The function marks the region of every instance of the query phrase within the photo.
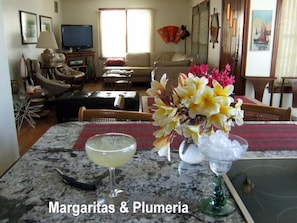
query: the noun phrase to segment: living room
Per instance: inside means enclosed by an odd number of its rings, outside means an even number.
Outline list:
[[[98,8],[146,8],[153,9],[154,13],[154,30],[167,25],[175,25],[177,26],[186,25],[190,33],[192,29],[192,7],[203,1],[197,0],[174,0],[152,1],[148,0],[138,1],[134,0],[122,2],[122,1],[103,1],[88,0],[87,2],[82,0],[35,0],[23,1],[15,0],[2,2],[3,43],[3,47],[7,50],[7,59],[3,58],[5,62],[3,66],[7,68],[6,74],[9,81],[21,78],[20,77],[18,64],[22,54],[27,57],[39,59],[43,49],[37,49],[35,44],[22,44],[20,32],[20,25],[19,10],[37,14],[37,24],[39,24],[39,16],[42,15],[52,18],[53,30],[60,49],[61,51],[61,24],[92,24],[94,33],[94,45],[93,49],[98,57]],[[160,51],[191,52],[191,37],[176,43],[165,43],[157,32],[155,31],[153,35],[153,51]],[[218,44],[213,49],[213,44],[209,42],[208,63],[215,67],[219,66],[219,62],[220,48]],[[7,102],[6,107],[11,108],[4,111],[3,117],[11,117],[10,127],[14,124],[11,97],[10,90],[7,86],[1,89],[7,89]],[[210,0],[210,9],[216,8],[219,13],[222,9],[222,1],[218,0]],[[246,94],[252,95],[252,86],[247,82]],[[268,5],[266,4],[265,8],[275,8],[275,1],[269,1]],[[261,63],[264,68],[270,69],[266,65],[271,63],[271,60],[265,61]],[[97,71],[97,75],[101,75],[100,71],[99,60],[96,60]],[[15,136],[14,127],[8,130],[10,137]],[[11,147],[17,147],[17,142],[13,140]],[[17,148],[12,156],[17,157]],[[247,69],[253,70],[254,67],[249,68],[247,63]],[[218,40],[221,37],[219,32]],[[252,1],[253,5],[256,1]],[[267,73],[266,69],[263,73]],[[170,10],[167,9],[170,5]]]
[[[242,147],[243,151],[238,150],[238,146],[222,145],[215,142],[214,156],[195,165],[189,165],[180,161],[178,150],[172,150],[170,161],[170,150],[165,151],[165,155],[169,155],[168,159],[159,156],[151,151],[155,127],[152,123],[96,123],[68,122],[56,125],[38,140],[25,155],[20,158],[10,81],[20,77],[19,63],[22,53],[27,57],[39,59],[43,49],[36,49],[36,44],[21,44],[19,10],[35,13],[38,19],[40,14],[52,18],[55,36],[61,48],[60,25],[64,23],[75,23],[91,24],[97,28],[97,7],[146,7],[154,8],[158,19],[154,29],[170,24],[179,26],[184,23],[192,35],[191,8],[198,3],[190,0],[185,7],[185,0],[127,0],[129,6],[124,5],[118,0],[116,4],[106,0],[106,6],[93,0],[11,0],[0,3],[0,41],[1,47],[0,62],[1,66],[0,87],[2,91],[0,117],[0,196],[0,221],[11,222],[148,222],[215,222],[219,221],[234,222],[253,222],[250,209],[254,209],[254,213],[271,220],[259,220],[255,217],[255,222],[290,222],[296,215],[296,203],[294,199],[296,190],[296,123],[287,119],[285,123],[277,122],[251,122],[237,128],[233,128],[232,134],[244,134],[247,139]],[[85,153],[85,142],[91,134],[111,132],[111,124],[116,132],[137,133],[137,139],[147,145],[139,146],[135,155],[136,146],[133,142],[133,152],[128,154],[130,162],[118,167],[128,161],[105,159],[106,167],[101,167],[92,162],[92,155]],[[273,45],[269,47],[269,51],[256,51],[249,48],[250,40],[243,49],[247,54],[243,66],[247,75],[270,75],[270,69],[276,60],[271,60]],[[117,166],[116,181],[129,196],[121,205],[120,211],[105,203],[100,207],[101,201],[94,190],[104,191],[109,181],[112,189],[115,178],[115,167],[110,167],[110,181],[107,172],[107,166]],[[172,43],[166,44],[155,31],[153,51],[162,50],[180,52],[191,52],[191,37],[176,44]],[[222,181],[221,174],[230,171],[225,181],[230,178],[239,183],[236,191],[244,193],[250,205],[245,208],[232,187],[228,186],[229,190],[222,190]],[[208,44],[209,58],[208,62],[214,66],[219,66],[219,56],[222,52],[220,38],[218,44],[215,39]],[[277,0],[253,0],[250,9],[271,9],[269,2],[274,4]],[[252,85],[247,80],[244,91],[247,95],[253,97]],[[237,46],[240,41],[235,30],[230,29],[230,33]],[[268,96],[270,92],[266,87],[262,103],[269,103]],[[292,94],[286,94],[285,107],[292,101]],[[234,155],[226,157],[226,149],[235,148]],[[232,163],[234,158],[238,159],[248,149],[242,161]],[[218,194],[212,199],[200,199],[212,194]],[[219,6],[211,5],[211,15],[214,9],[220,11]],[[168,5],[173,5],[177,8],[171,11],[167,9]],[[74,187],[73,186],[83,187],[94,191],[86,191]],[[98,43],[94,43],[94,49],[98,55]],[[143,203],[142,211],[134,206]],[[151,204],[156,207],[156,211],[149,211]],[[153,4],[162,6],[160,13]],[[278,105],[278,98],[274,97],[274,104]],[[195,130],[195,135],[200,134],[200,128]],[[75,141],[79,144],[78,148],[73,148]],[[214,172],[219,176],[213,182]],[[222,199],[225,192],[229,200]],[[166,120],[163,116],[159,116],[159,121]],[[97,32],[94,32],[95,42],[97,42]],[[28,139],[33,132],[27,131]],[[236,21],[229,18],[233,26]],[[232,207],[232,203],[237,203],[238,207]],[[206,122],[202,120],[203,131]],[[215,205],[203,207],[206,203]],[[211,3],[225,2],[212,0]],[[98,75],[102,74],[98,65]],[[164,155],[164,151],[159,151],[159,155]],[[228,96],[227,101],[234,101]],[[197,107],[204,107],[199,102]],[[157,207],[164,207],[165,212]],[[129,205],[133,205],[133,213]],[[249,33],[247,28],[240,26]],[[221,213],[227,209],[228,213]],[[117,149],[116,153],[123,152]],[[183,20],[185,14],[189,15]],[[123,190],[110,190],[115,192]],[[112,194],[108,197],[116,197]],[[208,149],[211,147],[201,146]]]
[[[161,2],[157,1],[125,1],[124,3],[121,1],[87,1],[71,1],[59,0],[55,1],[41,0],[31,0],[29,1],[7,1],[1,2],[2,12],[2,16],[1,20],[3,25],[2,29],[3,31],[3,48],[7,49],[7,59],[1,60],[1,63],[5,62],[2,69],[7,75],[2,82],[7,84],[7,81],[20,79],[19,66],[19,62],[23,53],[26,58],[40,59],[40,55],[44,49],[40,49],[36,48],[36,44],[22,44],[20,30],[20,25],[19,10],[36,14],[39,34],[39,17],[40,15],[52,18],[53,31],[61,51],[61,24],[90,24],[93,26],[94,40],[94,46],[93,50],[98,53],[98,28],[97,24],[98,14],[98,8],[149,8],[155,10],[155,21],[154,28],[156,29],[166,25],[174,25],[179,26],[184,24],[190,27],[191,19],[191,1],[175,1],[165,1]],[[5,157],[2,162],[4,167],[1,166],[1,173],[18,158],[19,154],[12,107],[10,84],[0,88],[10,93],[5,94],[7,97],[6,109],[2,110],[3,116],[5,120],[1,120],[1,128],[6,126],[1,138],[11,139],[7,142],[1,139],[2,148],[10,148],[1,152]],[[159,34],[154,33],[155,45],[154,49],[158,49],[166,51],[184,52],[184,41],[180,41],[177,45],[173,43],[167,44],[164,43]],[[172,8],[169,14],[168,7],[169,3]],[[191,41],[188,37],[187,41]],[[7,68],[6,73],[4,68]]]

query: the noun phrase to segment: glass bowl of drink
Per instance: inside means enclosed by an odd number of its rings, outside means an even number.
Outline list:
[[[137,145],[136,141],[134,137],[126,134],[120,133],[103,133],[105,134],[100,134],[90,137],[86,142],[85,146],[86,152],[90,160],[96,164],[105,167],[109,168],[110,181],[109,186],[109,193],[103,190],[97,191],[99,197],[97,201],[100,204],[110,204],[119,205],[123,201],[128,201],[128,195],[121,189],[116,188],[115,179],[115,168],[121,166],[129,162],[132,158],[136,151]]]

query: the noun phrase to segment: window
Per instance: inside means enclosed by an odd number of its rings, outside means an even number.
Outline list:
[[[99,22],[100,38],[99,51],[102,57],[121,57],[125,56],[126,52],[151,52],[152,18],[151,11],[144,9],[100,9],[99,12],[100,16],[99,17],[100,21]]]
[[[297,77],[297,53],[296,49],[297,43],[297,13],[296,15],[297,0],[283,0],[282,7],[282,18],[281,18],[279,42],[277,59],[276,68],[276,76],[279,80],[282,77]]]

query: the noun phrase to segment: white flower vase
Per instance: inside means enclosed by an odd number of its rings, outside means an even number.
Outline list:
[[[197,164],[201,162],[204,158],[204,156],[201,151],[199,147],[190,139],[184,139],[181,143],[179,147],[179,155],[182,161],[183,161],[190,164]]]

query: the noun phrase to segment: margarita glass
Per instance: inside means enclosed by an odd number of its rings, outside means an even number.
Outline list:
[[[226,216],[232,213],[236,209],[233,203],[225,197],[225,193],[222,186],[223,181],[222,175],[228,172],[232,166],[232,162],[240,158],[246,151],[248,147],[248,142],[243,138],[239,136],[230,134],[223,133],[222,131],[218,131],[210,136],[203,136],[200,138],[198,143],[201,148],[202,152],[208,160],[210,168],[216,175],[213,181],[214,188],[213,195],[210,197],[204,198],[200,201],[199,206],[201,211],[206,214],[212,216]]]
[[[110,178],[110,192],[98,192],[99,196],[98,203],[101,204],[113,204],[117,205],[124,201],[128,201],[128,197],[126,193],[122,190],[115,187],[115,168],[121,166],[125,164],[131,160],[136,151],[137,144],[135,138],[129,135],[121,133],[107,133],[103,134],[100,134],[90,137],[87,141],[85,146],[87,155],[91,161],[98,165],[109,168]]]

